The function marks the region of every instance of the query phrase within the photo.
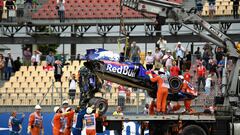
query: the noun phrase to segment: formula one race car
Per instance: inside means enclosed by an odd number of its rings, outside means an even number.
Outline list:
[[[142,89],[147,91],[148,95],[153,98],[156,98],[157,88],[157,83],[151,82],[149,76],[145,73],[149,71],[144,68],[142,64],[138,63],[126,62],[118,62],[119,58],[117,55],[113,55],[113,53],[109,51],[102,49],[93,49],[88,51],[87,55],[85,56],[86,62],[84,62],[84,66],[80,70],[80,75],[81,77],[80,82],[81,86],[80,87],[81,91],[85,91],[87,96],[84,96],[84,100],[81,100],[81,104],[86,103],[93,104],[97,104],[96,106],[100,107],[100,111],[104,113],[107,109],[107,103],[106,99],[101,98],[95,99],[94,94],[100,90],[102,84],[102,80],[106,80],[125,86]],[[168,100],[173,101],[182,101],[186,99],[193,99],[197,97],[197,93],[189,82],[188,84],[191,89],[190,91],[181,91],[183,80],[178,77],[170,77],[168,78],[170,89],[169,87],[169,91]],[[156,75],[158,74],[152,73]]]

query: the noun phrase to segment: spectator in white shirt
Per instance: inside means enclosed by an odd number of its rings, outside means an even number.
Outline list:
[[[171,50],[167,50],[166,54],[163,56],[163,64],[167,69],[168,71],[172,65],[172,63],[174,59],[171,53]]]
[[[72,79],[69,80],[69,97],[71,100],[73,105],[74,101],[76,92],[76,88],[77,82],[75,74],[72,74]]]
[[[178,42],[178,43],[175,49],[176,53],[176,57],[180,56],[178,57],[183,58],[184,58],[185,49],[181,46],[181,42]]]
[[[147,55],[146,58],[146,68],[147,70],[151,70],[153,68],[154,56],[153,57],[152,52],[153,51],[149,50]]]
[[[157,42],[157,43],[162,51],[165,51],[166,50],[166,46],[167,42],[168,41],[164,40],[161,36],[158,41]]]
[[[155,70],[159,70],[161,68],[162,64],[161,65],[162,60],[161,60],[163,56],[163,54],[160,48],[158,47],[157,46],[155,51],[154,58],[154,62]]]
[[[33,66],[38,66],[40,63],[40,58],[42,54],[40,51],[36,50],[35,49],[33,56],[32,54],[31,61]]]

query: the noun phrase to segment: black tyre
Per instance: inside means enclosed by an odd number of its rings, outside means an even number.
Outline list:
[[[105,114],[108,108],[108,105],[107,100],[99,97],[93,97],[95,98],[91,98],[89,101],[89,104],[92,105],[96,106],[95,107],[95,108],[99,108],[99,113],[104,114]]]
[[[182,87],[182,83],[183,84],[182,80],[178,77],[172,76],[174,77],[171,77],[169,78],[169,82],[171,93],[175,93],[180,91]]]
[[[207,135],[207,134],[203,128],[197,125],[189,125],[183,128],[183,130],[182,135]]]

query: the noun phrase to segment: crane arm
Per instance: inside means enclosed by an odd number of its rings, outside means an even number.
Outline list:
[[[239,97],[240,91],[237,87],[239,77],[240,59],[240,52],[235,44],[228,36],[223,33],[217,28],[210,24],[206,21],[204,20],[195,13],[190,11],[188,12],[184,10],[181,6],[181,4],[171,2],[164,0],[122,0],[122,6],[125,6],[137,11],[144,13],[149,13],[157,15],[168,18],[174,22],[182,25],[189,29],[193,32],[201,37],[206,40],[220,47],[227,48],[228,52],[228,56],[232,58],[234,61],[234,66],[229,78],[228,81],[223,81],[223,86],[222,90],[224,93],[225,97],[225,101],[229,102],[224,104],[227,105],[233,100],[233,102],[238,102],[240,101]],[[202,26],[202,28],[208,32],[209,34],[206,33],[201,31],[196,30],[190,27],[185,23],[189,23],[188,22]],[[225,80],[227,80],[226,77]]]

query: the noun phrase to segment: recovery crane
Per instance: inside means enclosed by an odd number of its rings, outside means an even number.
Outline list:
[[[232,40],[217,28],[210,24],[195,13],[193,9],[186,11],[180,4],[163,0],[121,0],[121,6],[125,6],[137,11],[144,13],[149,13],[164,17],[189,29],[194,33],[217,46],[227,49],[225,61],[225,66],[223,74],[222,85],[222,89],[223,95],[221,96],[215,97],[215,102],[216,110],[214,114],[197,114],[191,115],[175,114],[171,115],[151,116],[107,116],[106,121],[113,124],[108,125],[121,124],[122,121],[149,121],[150,134],[157,135],[166,135],[164,134],[176,135],[180,133],[180,132],[185,135],[240,135],[240,76],[239,72],[240,68],[240,51]],[[229,78],[227,78],[226,73],[226,69],[227,59],[232,59],[233,63],[233,69],[230,74]],[[191,23],[200,25],[203,29],[207,31],[209,34],[197,30],[190,27],[186,24],[190,22]]]

